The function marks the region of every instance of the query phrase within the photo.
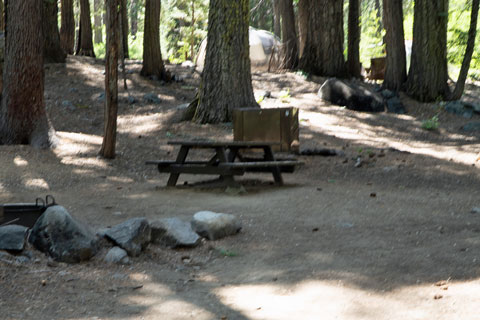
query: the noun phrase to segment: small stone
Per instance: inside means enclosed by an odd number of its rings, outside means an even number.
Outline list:
[[[99,94],[97,98],[98,101],[103,102],[105,101],[105,93],[103,92]]]
[[[472,214],[480,214],[480,207],[473,207],[471,211]]]
[[[62,106],[72,111],[76,109],[76,108],[72,102],[68,100],[64,100],[63,102],[62,100]]]
[[[131,105],[136,103],[138,101],[134,98],[136,97],[130,96],[128,96],[127,103]]]
[[[161,103],[161,99],[159,98],[157,94],[152,93],[148,93],[144,95],[144,101],[148,103],[159,104]]]
[[[209,211],[200,211],[195,214],[191,223],[193,230],[201,236],[206,238],[210,240],[215,240],[238,233],[242,229],[241,223],[234,215],[222,213],[217,213]]]
[[[128,264],[130,261],[128,257],[128,253],[124,250],[119,247],[114,247],[109,250],[104,259],[105,263],[118,264]]]

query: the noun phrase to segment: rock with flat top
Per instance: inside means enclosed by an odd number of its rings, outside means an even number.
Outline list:
[[[22,251],[25,247],[25,243],[26,235],[28,231],[28,228],[18,225],[9,225],[0,227],[0,250],[18,251]]]
[[[234,215],[230,214],[221,213],[217,213],[209,211],[200,211],[195,214],[191,222],[192,228],[197,234],[210,240],[215,240],[238,233],[242,227],[241,223]]]
[[[148,220],[145,218],[132,218],[105,231],[105,237],[112,241],[127,252],[129,256],[137,256],[147,247],[151,240],[151,229]]]
[[[191,224],[174,217],[175,218],[168,218],[152,221],[150,224],[152,231],[152,242],[156,243],[160,243],[165,245],[170,248],[185,247],[194,247],[198,245],[200,241],[200,238],[198,234],[192,230]]]

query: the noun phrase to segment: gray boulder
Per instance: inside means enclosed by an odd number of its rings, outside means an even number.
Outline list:
[[[215,240],[238,233],[242,227],[241,223],[234,215],[222,213],[216,213],[209,211],[200,211],[195,214],[191,223],[192,229],[201,236],[206,238],[210,240]]]
[[[113,242],[123,249],[127,251],[128,255],[136,257],[147,247],[151,240],[151,229],[148,221],[144,218],[133,218],[124,222],[109,229],[105,233],[105,237]]]
[[[113,264],[128,264],[130,261],[127,252],[119,247],[114,247],[109,250],[104,259],[105,262]]]
[[[448,102],[445,106],[445,111],[452,114],[459,115],[460,115],[468,119],[471,119],[473,115],[473,109],[466,106],[463,102],[456,100],[458,101],[452,101]]]
[[[178,218],[168,218],[152,221],[150,225],[152,230],[152,242],[156,243],[160,243],[172,248],[181,247],[194,247],[199,244],[200,238],[197,233],[193,231],[190,223],[185,222]]]
[[[388,99],[386,103],[388,112],[398,114],[405,114],[406,112],[406,110],[403,104],[399,98],[395,96],[389,99]]]
[[[345,106],[351,110],[367,112],[383,112],[385,109],[383,98],[379,93],[368,89],[364,86],[351,83],[334,78],[331,78],[326,81],[319,90],[318,95],[322,100],[328,101],[336,105]]]
[[[17,225],[9,225],[0,227],[0,250],[21,251],[25,248],[25,242],[27,231],[28,233],[28,228],[23,226]]]
[[[88,260],[95,255],[98,249],[98,239],[92,231],[86,226],[73,219],[64,207],[60,206],[50,206],[42,215],[35,224],[30,235],[29,240],[37,249],[48,254],[55,260],[62,262],[75,263]]]
[[[463,132],[464,131],[469,132],[480,132],[480,122],[471,122],[466,124],[462,127]]]
[[[148,93],[144,95],[144,101],[148,103],[159,104],[161,103],[161,99],[159,98],[157,94],[152,93]]]

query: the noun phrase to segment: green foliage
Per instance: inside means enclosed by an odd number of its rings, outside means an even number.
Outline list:
[[[380,20],[377,14],[377,10],[372,8],[372,10],[367,10],[362,12],[361,23],[361,30],[360,55],[360,59],[365,67],[369,67],[371,58],[383,56],[385,55],[385,45],[383,42],[383,38],[385,34],[384,30],[380,31]]]
[[[438,115],[436,115],[431,118],[423,121],[422,122],[421,128],[428,131],[433,131],[438,129],[439,125],[439,119]]]

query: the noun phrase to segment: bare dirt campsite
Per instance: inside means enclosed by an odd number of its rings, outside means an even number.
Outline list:
[[[216,241],[203,241],[197,248],[172,250],[158,245],[150,245],[143,254],[126,265],[105,264],[105,248],[89,262],[74,264],[59,263],[30,248],[25,258],[0,255],[0,318],[7,319],[383,319],[479,319],[480,293],[480,134],[460,130],[466,123],[480,121],[478,113],[471,120],[447,113],[436,104],[419,104],[402,95],[408,113],[404,115],[356,112],[325,103],[315,95],[324,79],[308,80],[296,73],[253,73],[254,92],[269,90],[272,96],[263,100],[262,107],[294,106],[300,109],[300,148],[325,148],[337,150],[338,156],[296,156],[306,164],[284,177],[285,186],[273,186],[271,175],[252,173],[239,179],[245,191],[206,188],[193,183],[205,180],[203,176],[180,175],[179,188],[165,188],[168,176],[145,164],[146,160],[175,158],[177,148],[166,144],[168,140],[201,138],[232,139],[232,125],[202,125],[179,121],[183,105],[193,99],[199,78],[191,69],[171,65],[166,67],[185,81],[166,84],[141,78],[138,74],[142,65],[131,60],[126,64],[130,99],[124,90],[120,90],[117,158],[110,161],[98,157],[103,131],[103,63],[90,58],[69,57],[66,64],[46,64],[46,99],[47,111],[60,143],[53,150],[37,150],[27,146],[0,146],[0,203],[25,202],[50,194],[76,218],[97,230],[137,217],[155,218],[178,217],[188,222],[194,213],[203,210],[235,214],[244,226],[239,234]],[[432,131],[422,130],[422,122],[438,114],[439,128]],[[469,85],[467,94],[478,97],[478,86]],[[147,100],[153,93],[160,101]]]

